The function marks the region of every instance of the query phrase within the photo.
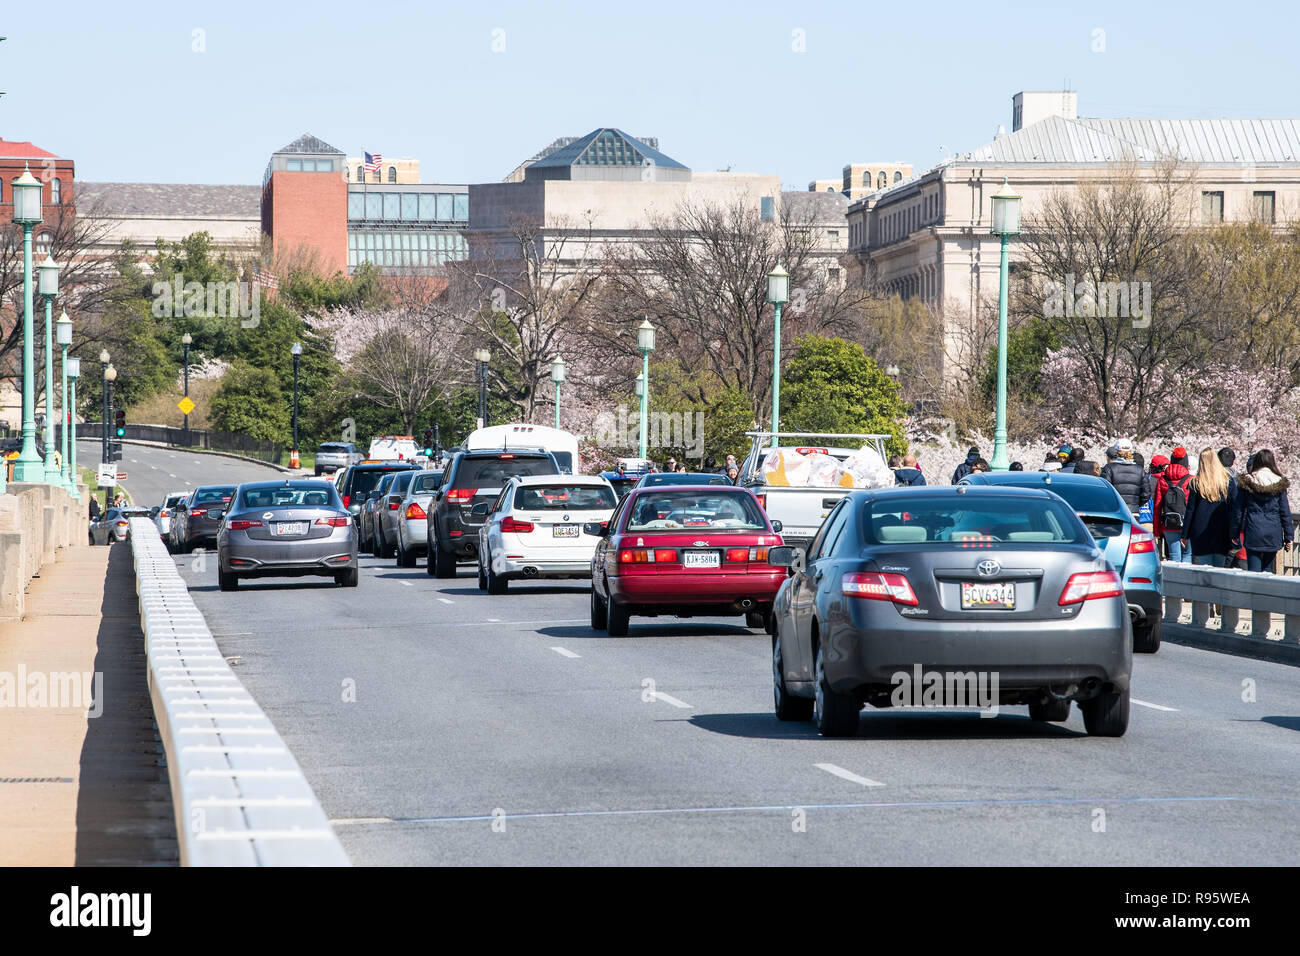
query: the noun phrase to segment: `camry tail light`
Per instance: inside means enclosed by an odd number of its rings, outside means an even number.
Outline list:
[[[421,506],[417,502],[413,502],[407,506],[405,513],[405,519],[427,519],[427,515]]]
[[[729,562],[747,562],[750,558],[750,548],[731,548],[726,550],[726,560]]]
[[[464,503],[469,502],[475,495],[478,489],[466,488],[452,489],[448,491],[446,496],[447,500],[451,502]]]
[[[323,526],[340,527],[347,527],[351,522],[351,517],[323,517],[315,520],[314,524]]]
[[[263,523],[259,520],[244,520],[234,520],[229,522],[227,527],[231,530],[244,530],[255,527],[263,527]]]
[[[1138,525],[1131,525],[1128,549],[1128,554],[1151,553],[1155,551],[1155,536]]]
[[[502,521],[500,527],[501,532],[506,533],[530,533],[534,531],[534,524],[531,522],[521,521],[507,515]]]
[[[1076,573],[1070,576],[1057,603],[1062,607],[1083,602],[1089,600],[1119,596],[1123,594],[1122,586],[1118,574],[1112,570]]]
[[[400,502],[395,500],[388,502],[388,510],[396,510],[399,506]]]
[[[201,517],[207,515],[207,508],[195,508],[190,511],[191,516],[197,516]]]
[[[877,600],[891,601],[897,604],[916,606],[918,602],[910,583],[904,575],[896,573],[875,573],[851,572],[842,576],[841,591],[844,596]]]

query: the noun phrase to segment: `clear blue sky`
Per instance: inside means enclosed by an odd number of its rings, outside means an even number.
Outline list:
[[[0,138],[28,140],[76,161],[78,180],[258,184],[269,153],[307,131],[354,155],[363,149],[420,159],[425,182],[493,182],[555,138],[609,125],[660,139],[661,150],[692,168],[778,173],[789,187],[836,175],[848,161],[905,160],[922,169],[941,159],[940,146],[960,152],[989,141],[1000,122],[1010,125],[1010,96],[1021,89],[1076,89],[1082,116],[1300,117],[1294,46],[1300,17],[1292,3],[928,2],[621,2],[433,3],[414,0],[158,2],[72,0],[54,7],[10,2],[0,16]],[[793,51],[795,29],[804,31],[805,52]],[[195,30],[203,30],[204,52],[193,52]],[[1104,31],[1104,52],[1094,52],[1096,28]]]

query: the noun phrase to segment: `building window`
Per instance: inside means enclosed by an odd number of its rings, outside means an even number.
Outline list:
[[[35,243],[35,252],[39,255],[49,255],[52,243],[52,235],[48,232],[42,232],[36,236]]]
[[[51,180],[51,204],[57,205],[61,203],[61,180],[56,177]]]
[[[888,181],[886,172],[881,170],[877,178],[877,188],[883,188],[887,185]]]
[[[870,171],[864,171],[862,174],[862,180],[861,185],[864,187],[870,187],[871,183],[871,176]]]
[[[901,171],[894,171],[893,182],[897,183],[902,180],[903,176]]]
[[[387,220],[396,220],[400,219],[400,199],[399,194],[393,193],[383,193],[383,218]]]
[[[358,166],[356,174],[356,181],[359,183],[365,183],[365,177],[364,166]]]
[[[774,221],[775,213],[774,198],[769,196],[761,197],[760,208],[760,217],[762,222],[770,222]]]
[[[1275,192],[1270,191],[1266,192],[1257,192],[1253,193],[1255,219],[1261,223],[1271,224],[1275,223]]]
[[[833,186],[829,186],[825,188],[827,192],[834,192],[835,188]]]
[[[458,221],[468,221],[468,193],[453,194],[454,200],[454,209],[453,218]]]
[[[397,183],[397,172],[395,166],[390,166],[388,169],[388,183]]]
[[[1204,191],[1202,195],[1202,217],[1204,222],[1219,223],[1224,222],[1224,193],[1220,191]]]
[[[291,159],[286,161],[286,171],[302,171],[303,167],[302,159]]]
[[[348,196],[348,218],[352,220],[360,220],[366,218],[366,194],[360,191],[349,191]]]
[[[828,230],[827,233],[828,238],[835,239],[839,239],[839,230]]]

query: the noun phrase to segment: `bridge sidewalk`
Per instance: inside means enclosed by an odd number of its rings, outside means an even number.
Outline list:
[[[0,625],[0,865],[174,865],[178,857],[166,767],[160,766],[154,734],[129,543],[97,548],[80,543],[60,551],[28,588],[28,615],[21,623]]]

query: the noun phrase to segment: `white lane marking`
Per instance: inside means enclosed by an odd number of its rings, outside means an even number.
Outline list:
[[[438,600],[442,603],[450,605],[455,603],[453,601],[444,597],[439,597]]]
[[[691,705],[662,692],[655,691],[654,696],[656,699],[670,704],[679,708],[691,708]]]
[[[330,820],[331,825],[358,825],[384,823],[390,823],[394,822],[391,818],[383,817],[362,817],[358,818],[339,818]]]
[[[151,464],[150,467],[151,469],[155,470],[159,470],[157,466]]]
[[[414,585],[410,582],[406,581],[399,581],[399,585],[400,584],[404,586],[412,586]]]
[[[549,648],[553,651],[567,658],[574,659],[581,657],[577,654],[562,647],[556,646]]]
[[[129,461],[134,464],[135,463],[139,463],[139,460],[135,459],[130,459]]]
[[[491,618],[487,618],[485,623],[499,623],[500,621],[499,619]]]
[[[865,787],[875,787],[884,786],[883,783],[855,774],[843,768],[831,763],[814,763],[815,767],[833,775]]]
[[[178,477],[174,474],[169,473],[169,477],[174,478]]]
[[[1130,698],[1131,703],[1142,706],[1161,711],[1170,712],[1178,712],[1178,708],[1174,708],[1144,701],[1134,698]]]

